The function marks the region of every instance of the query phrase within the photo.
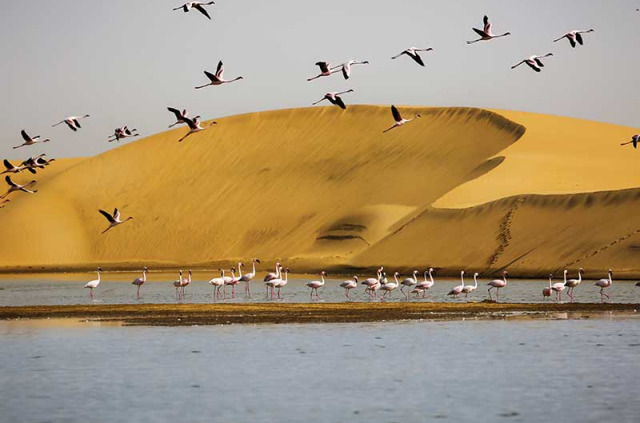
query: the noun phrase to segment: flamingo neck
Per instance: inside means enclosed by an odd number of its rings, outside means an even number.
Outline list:
[[[238,277],[241,278],[242,276],[242,270],[241,272],[242,267],[242,263],[238,263],[238,271],[239,273]]]
[[[144,270],[143,271],[143,279],[142,277],[143,282],[146,282],[146,272],[148,271]]]
[[[477,277],[474,273],[474,288],[477,288]]]
[[[252,270],[254,276],[256,273],[256,269],[255,262],[256,264],[255,260],[253,261]]]

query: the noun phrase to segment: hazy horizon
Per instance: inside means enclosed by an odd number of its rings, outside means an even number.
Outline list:
[[[136,127],[144,137],[163,131],[174,121],[166,106],[184,108],[207,119],[273,109],[308,107],[329,91],[355,89],[345,100],[349,104],[395,104],[425,106],[465,106],[545,113],[638,127],[637,71],[640,67],[635,41],[640,15],[637,1],[570,1],[558,2],[464,1],[435,3],[413,0],[395,2],[326,0],[322,4],[289,0],[275,3],[219,1],[208,7],[212,22],[196,12],[172,11],[181,1],[95,2],[64,0],[54,2],[38,1],[13,3],[3,12],[1,32],[5,42],[5,63],[0,72],[5,99],[0,119],[4,135],[0,150],[2,158],[20,159],[43,151],[53,157],[90,156],[116,147],[106,140],[116,126]],[[370,60],[371,65],[354,67],[351,79],[345,82],[339,74],[307,83],[306,79],[317,74],[316,60],[338,64],[349,59]],[[225,62],[225,77],[244,76],[244,81],[195,91],[193,87],[207,82],[202,70],[214,71],[218,60]],[[510,31],[512,36],[468,46],[465,41],[477,38],[471,27],[481,27],[483,14],[490,16],[495,34]],[[529,55],[554,52],[539,75],[524,65],[512,71],[510,67]],[[427,67],[420,67],[409,58],[389,59],[409,46],[433,47],[435,51],[422,54]],[[592,29],[596,32],[585,35],[585,45],[572,50],[567,41],[552,42],[570,29]],[[75,134],[65,126],[50,127],[67,116],[88,114],[92,117],[81,122],[84,127]],[[37,146],[11,149],[22,143],[20,129],[53,140]]]

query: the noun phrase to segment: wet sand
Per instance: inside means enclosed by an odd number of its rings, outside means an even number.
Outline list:
[[[276,323],[338,323],[410,320],[446,320],[467,318],[476,319],[533,318],[558,318],[560,314],[565,314],[564,318],[586,318],[603,315],[636,313],[640,304],[604,304],[594,303],[554,304],[525,304],[482,302],[461,304],[423,303],[330,303],[306,304],[156,304],[134,305],[87,305],[0,307],[0,320],[19,319],[52,319],[69,318],[96,321],[119,321],[126,325],[169,326]]]

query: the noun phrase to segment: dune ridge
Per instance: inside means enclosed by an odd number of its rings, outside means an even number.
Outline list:
[[[563,129],[559,134],[581,132],[581,120],[469,108],[399,107],[404,116],[420,113],[423,117],[383,135],[392,120],[388,106],[351,106],[345,112],[333,107],[293,109],[248,114],[216,119],[219,124],[178,144],[186,129],[176,129],[126,144],[97,156],[81,160],[53,177],[40,181],[38,195],[16,196],[10,207],[0,210],[0,231],[14,242],[0,244],[0,269],[4,271],[86,269],[99,265],[116,269],[132,269],[142,266],[212,268],[257,256],[266,261],[283,260],[297,272],[327,269],[337,272],[373,268],[382,264],[406,270],[429,265],[454,269],[476,266],[494,273],[508,265],[512,273],[527,276],[568,265],[615,266],[628,276],[640,274],[640,267],[633,264],[636,221],[632,211],[640,196],[636,189],[617,191],[625,175],[612,177],[608,193],[546,195],[545,177],[532,175],[532,182],[522,183],[526,169],[550,148],[549,131],[536,127],[537,121]],[[96,210],[117,208],[135,219],[100,236],[108,223]],[[586,129],[600,128],[615,139],[631,129],[591,122]],[[562,170],[562,160],[551,161],[561,178],[570,179],[569,170]],[[593,177],[594,185],[579,183],[575,189],[589,191],[605,184]],[[583,243],[553,242],[559,234],[569,234]],[[619,150],[606,157],[604,147],[597,160],[618,159]],[[557,158],[567,149],[554,147],[549,155]],[[603,222],[611,214],[615,221]]]

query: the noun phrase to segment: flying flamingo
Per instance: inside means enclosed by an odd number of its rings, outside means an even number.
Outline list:
[[[485,15],[483,19],[484,23],[483,31],[476,28],[472,28],[481,38],[471,41],[467,41],[467,44],[471,44],[475,43],[479,41],[486,41],[491,40],[495,38],[503,37],[512,34],[509,32],[499,35],[494,35],[491,31],[491,24],[488,17]]]
[[[98,279],[87,282],[83,287],[84,288],[89,288],[90,290],[90,296],[92,299],[94,298],[93,291],[96,287],[97,288],[101,281],[100,274],[102,271],[101,267],[97,267],[97,278]]]
[[[24,129],[22,130],[21,131],[21,135],[24,141],[26,141],[22,144],[14,147],[12,148],[15,149],[25,146],[28,146],[33,145],[37,143],[45,143],[50,141],[51,140],[47,139],[41,141],[38,139],[42,138],[39,135],[34,137],[29,136]]]
[[[320,273],[321,277],[321,281],[311,281],[306,284],[309,288],[311,288],[310,298],[313,299],[313,293],[315,290],[316,296],[316,298],[319,299],[318,290],[318,288],[324,286],[325,282],[324,278],[327,274],[324,270]]]
[[[555,42],[562,40],[563,38],[567,38],[572,48],[576,48],[576,40],[579,45],[583,45],[583,38],[581,34],[594,32],[594,28],[589,30],[574,30],[567,33],[562,36],[554,41]]]
[[[554,55],[551,53],[547,53],[546,55],[542,56],[533,55],[512,66],[511,69],[514,69],[524,63],[528,65],[532,69],[537,72],[540,72],[542,67],[545,67],[541,59]]]
[[[395,59],[401,57],[402,55],[406,55],[412,58],[415,62],[424,67],[425,65],[421,57],[418,52],[422,51],[426,52],[431,51],[433,51],[433,48],[417,49],[419,48],[412,47],[403,51],[397,55],[392,57],[391,58],[391,59]]]
[[[399,279],[398,281],[399,272],[395,272],[394,275],[394,281],[392,282],[388,282],[384,284],[381,285],[380,288],[384,293],[382,297],[383,302],[387,294],[391,292],[397,288],[400,284]]]
[[[422,298],[426,298],[427,291],[433,287],[435,283],[433,276],[434,268],[430,268],[424,272],[424,281],[417,284],[415,288],[411,292],[417,294],[422,293]],[[429,280],[427,280],[427,275],[429,276]]]
[[[552,288],[552,282],[553,274],[549,274],[549,286],[544,288],[543,289],[542,291],[543,299],[551,296]]]
[[[243,79],[242,75],[231,80],[225,80],[223,77],[224,69],[223,62],[219,61],[215,75],[205,70],[204,73],[210,81],[210,83],[200,86],[196,86],[195,89],[200,89],[209,86],[215,86],[233,82]]]
[[[568,289],[567,294],[570,298],[572,303],[574,301],[573,292],[575,288],[576,287],[581,284],[582,280],[582,276],[584,272],[583,268],[579,268],[578,273],[578,279],[569,279],[569,280],[565,282],[565,285]]]
[[[358,278],[357,276],[353,276],[353,280],[346,280],[342,282],[339,286],[345,289],[345,294],[346,298],[350,299],[349,295],[349,291],[352,289],[356,288],[358,284]]]
[[[449,291],[447,295],[454,296],[452,297],[457,298],[462,292],[464,288],[464,270],[462,270],[461,273],[461,284],[457,286],[456,286]]]
[[[146,281],[146,274],[148,270],[149,269],[145,266],[143,269],[143,273],[142,278],[136,278],[133,282],[132,280],[132,284],[137,286],[137,296],[139,299],[140,295],[140,288]]]
[[[603,303],[605,295],[610,301],[610,296],[602,291],[606,288],[609,288],[612,284],[613,283],[612,278],[612,273],[613,273],[611,269],[609,269],[608,272],[608,279],[601,279],[594,284],[595,285],[601,288],[600,291],[601,299]]]
[[[475,272],[473,278],[474,276],[474,285],[465,285],[462,290],[462,293],[465,293],[465,298],[469,296],[467,295],[477,289],[478,284],[477,283],[477,278],[479,275],[479,273]]]
[[[168,128],[171,128],[176,125],[181,124],[186,124],[185,118],[187,118],[188,114],[187,110],[185,109],[181,111],[177,109],[171,107],[167,107],[167,110],[171,112],[175,115],[176,119],[176,122],[168,126]],[[201,116],[197,116],[198,118]]]
[[[208,11],[202,6],[215,4],[214,0],[209,2],[203,3],[205,2],[191,1],[193,2],[188,2],[181,6],[172,9],[175,10],[173,11],[182,9],[185,13],[189,12],[191,8],[196,9],[210,20],[211,18]]]
[[[324,76],[329,76],[334,73],[341,71],[339,70],[340,66],[334,67],[332,68],[328,62],[316,62],[315,65],[319,66],[321,72],[317,76],[313,77],[307,79],[307,81],[311,81]]]
[[[211,279],[208,283],[211,284],[214,289],[213,296],[214,294],[214,299],[219,299],[220,297],[220,290],[223,285],[224,285],[225,277],[225,271],[222,269],[218,269],[221,273],[219,278],[215,278]]]
[[[174,280],[173,284],[176,290],[176,295],[179,299],[181,297],[180,292],[180,288],[182,283],[183,277],[182,279],[183,271],[181,270],[179,270],[179,277],[175,282]]]
[[[122,127],[120,127],[115,129],[113,135],[109,136],[108,142],[112,142],[114,141],[119,142],[120,139],[123,139],[129,137],[136,137],[141,135],[137,133],[137,129],[129,129],[126,125]]]
[[[503,271],[503,279],[496,279],[486,284],[491,287],[487,290],[490,296],[490,300],[492,300],[491,293],[491,289],[495,288],[497,289],[496,296],[496,301],[498,300],[500,287],[501,288],[505,288],[507,284],[507,279],[508,274],[507,270]]]
[[[565,289],[567,280],[566,278],[568,270],[564,270],[564,282],[559,282],[552,285],[551,288],[556,294],[556,301],[561,301],[561,294],[564,289]]]
[[[36,174],[36,168],[43,169],[56,159],[53,158],[48,160],[44,158],[45,154],[44,153],[37,156],[31,157],[21,163],[20,167],[27,170],[33,174]],[[5,165],[6,167],[6,162]]]
[[[54,127],[64,123],[72,130],[75,132],[77,129],[81,129],[81,126],[78,119],[87,118],[91,115],[87,114],[81,117],[72,116],[68,117],[61,121],[57,123],[52,125],[52,127]]]
[[[389,128],[383,131],[383,133],[385,133],[391,130],[415,119],[421,117],[421,115],[420,114],[416,114],[414,118],[408,119],[403,119],[396,107],[393,104],[391,107],[392,114],[395,121],[395,123]]]
[[[103,234],[112,228],[133,219],[131,216],[124,220],[125,221],[120,220],[121,215],[119,211],[116,207],[112,215],[105,211],[101,209],[97,210],[109,221],[110,224],[108,228],[104,230],[101,234]]]
[[[638,143],[640,143],[640,134],[635,134],[637,135],[633,135],[631,140],[627,142],[619,144],[622,145],[632,144],[635,150],[636,147],[637,148]]]
[[[33,194],[38,192],[38,190],[29,190],[26,188],[36,183],[37,181],[33,180],[26,184],[22,185],[17,184],[12,181],[10,176],[8,174],[5,178],[6,183],[9,185],[9,189],[4,195],[0,196],[0,199],[4,199],[6,197],[11,193],[15,191],[22,191],[28,193]]]
[[[404,289],[406,287],[410,288],[418,284],[417,278],[418,272],[419,274],[418,270],[414,270],[412,274],[412,277],[408,278],[406,278],[401,282],[402,286],[400,290],[404,294],[405,294],[406,299],[409,300],[409,291],[405,292]]]
[[[261,261],[257,258],[253,258],[252,263],[252,272],[246,274],[241,276],[240,279],[241,282],[245,282],[245,295],[249,297],[250,297],[250,283],[255,276],[256,274],[256,263],[261,263]]]
[[[3,163],[6,169],[6,170],[0,173],[0,174],[11,173],[16,173],[16,174],[28,169],[27,167],[20,165],[22,166],[15,166],[12,164],[6,159],[4,159]]]
[[[312,105],[315,105],[325,100],[327,100],[331,103],[341,108],[342,109],[346,109],[346,106],[343,101],[339,95],[352,92],[354,91],[353,89],[349,89],[349,90],[341,92],[330,92],[326,93],[324,97],[316,102],[312,103]]]
[[[202,126],[197,115],[193,120],[189,118],[184,118],[185,122],[189,127],[189,132],[177,141],[181,142],[185,139],[192,134],[205,130],[209,128],[213,125],[217,124],[216,120],[212,122],[209,125],[204,127]]]
[[[281,288],[285,286],[288,282],[288,273],[290,272],[289,268],[285,268],[287,269],[284,269],[284,279],[281,278],[279,279],[274,280],[274,284],[273,288],[278,290],[277,295],[278,299],[280,299],[281,298],[280,293]]]
[[[345,80],[349,79],[351,71],[351,66],[361,64],[369,64],[369,62],[367,61],[363,61],[349,60],[348,62],[338,66],[337,66],[331,69],[335,69],[340,68],[342,72],[343,76]]]

